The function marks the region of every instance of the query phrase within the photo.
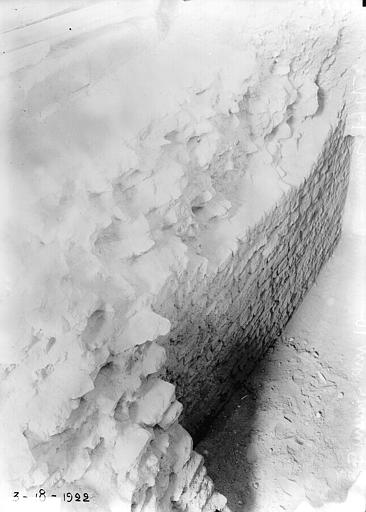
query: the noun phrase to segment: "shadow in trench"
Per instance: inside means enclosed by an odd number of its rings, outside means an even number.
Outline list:
[[[195,449],[204,456],[208,473],[215,483],[216,489],[227,497],[229,508],[234,512],[270,511],[275,512],[294,510],[301,501],[308,501],[316,508],[329,501],[344,501],[351,485],[357,477],[358,470],[348,456],[361,450],[359,439],[353,439],[357,418],[357,408],[352,400],[356,399],[355,384],[342,374],[342,364],[337,365],[316,342],[308,340],[304,333],[290,336],[286,330],[259,362],[243,384],[234,391],[230,400],[212,423],[205,436],[198,443]]]
[[[229,400],[197,443],[195,449],[204,456],[208,473],[215,483],[216,489],[228,498],[228,506],[234,512],[270,512],[293,511],[300,502],[308,502],[315,508],[330,502],[344,503],[348,492],[366,461],[361,456],[364,452],[364,420],[366,412],[364,330],[366,314],[365,276],[366,220],[364,202],[365,179],[364,166],[357,162],[353,165],[343,227],[343,234],[332,256],[325,264],[280,337],[271,346],[242,384],[234,390]]]
[[[205,457],[205,462],[209,476],[213,479],[216,489],[227,497],[229,508],[234,512],[249,512],[254,509],[256,492],[260,483],[256,481],[254,467],[256,460],[254,445],[257,439],[256,423],[259,394],[261,390],[261,380],[265,379],[266,354],[250,374],[244,383],[238,384],[233,391],[232,396],[208,428],[205,436],[200,439],[194,449]]]
[[[363,405],[358,388],[362,375],[356,364],[360,341],[351,329],[354,322],[349,305],[357,295],[360,282],[354,279],[360,274],[347,271],[351,266],[345,264],[349,255],[355,256],[355,248],[345,236],[338,249],[322,271],[319,278],[286,328],[283,335],[276,340],[242,384],[234,390],[229,401],[214,420],[195,448],[204,456],[208,473],[215,483],[216,489],[228,498],[228,505],[232,512],[241,512],[294,510],[300,502],[306,501],[316,508],[329,501],[344,502],[349,489],[358,476],[359,468],[353,459],[362,451],[362,437],[357,426],[360,422],[359,409]],[[359,269],[353,258],[353,269]]]
[[[366,313],[365,276],[366,220],[364,203],[365,179],[364,166],[357,162],[353,165],[341,239],[332,256],[325,264],[280,337],[272,345],[240,387],[234,390],[231,397],[196,445],[196,450],[204,456],[208,473],[215,483],[216,489],[228,498],[228,505],[233,512],[275,512],[292,511],[303,501],[316,508],[330,502],[343,503],[351,486],[365,463],[364,422],[366,407],[364,331]]]

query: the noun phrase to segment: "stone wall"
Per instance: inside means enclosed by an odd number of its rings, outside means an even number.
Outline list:
[[[4,397],[0,405],[0,501],[15,491],[34,496],[42,488],[47,494],[90,493],[90,510],[138,512],[212,512],[225,509],[225,498],[215,492],[200,456],[193,451],[191,434],[179,424],[182,406],[173,386],[186,407],[184,423],[196,435],[239,379],[243,377],[280,330],[337,239],[346,184],[349,139],[342,136],[344,114],[336,115],[347,101],[352,65],[359,50],[349,9],[329,7],[326,2],[246,2],[210,0],[191,2],[152,0],[87,3],[75,0],[72,9],[63,9],[58,2],[43,2],[43,9],[12,9],[4,3],[4,27],[0,91],[4,98],[4,160],[0,204],[6,211],[0,217],[1,276],[0,313],[2,332],[0,379]],[[322,163],[311,170],[323,147]]]
[[[159,305],[158,312],[172,321],[172,329],[163,341],[168,357],[164,378],[175,384],[178,398],[184,405],[183,425],[197,438],[212,417],[216,415],[237,382],[243,381],[258,360],[281,332],[309,287],[314,281],[323,263],[330,257],[340,235],[343,208],[347,190],[351,140],[351,136],[344,136],[344,117],[341,111],[337,128],[330,132],[322,151],[311,173],[300,186],[285,194],[275,207],[265,215],[255,227],[248,231],[246,239],[221,270],[207,280],[198,275],[190,283],[181,282],[177,293],[164,304]]]

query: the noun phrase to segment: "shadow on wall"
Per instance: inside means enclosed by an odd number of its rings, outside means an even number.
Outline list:
[[[303,374],[298,372],[298,365],[315,373],[313,365],[317,365],[318,355],[313,349],[308,347],[306,340],[289,338],[281,336],[267,352],[243,384],[235,390],[230,400],[212,424],[206,435],[194,449],[204,456],[208,473],[215,483],[216,489],[227,497],[229,509],[233,512],[253,512],[257,510],[291,510],[302,498],[303,483],[301,479],[301,472],[307,461],[311,466],[314,458],[315,446],[312,441],[318,427],[315,421],[311,426],[305,425],[307,417],[313,417],[313,405],[310,399],[302,395],[304,389]],[[314,505],[321,504],[315,500]]]
[[[260,380],[265,380],[265,357],[256,368],[246,382],[237,388],[228,402],[210,426],[205,436],[194,449],[204,456],[208,473],[215,483],[216,489],[227,497],[229,509],[233,512],[254,511],[256,490],[260,486],[255,477],[255,445],[257,441],[257,433],[256,428],[260,388],[261,388]],[[257,380],[257,385],[252,384]]]
[[[307,177],[299,188],[291,190],[285,198],[259,222],[225,267],[208,280],[198,275],[192,287],[193,279],[181,282],[177,293],[164,302],[157,305],[155,311],[172,321],[172,330],[161,342],[167,350],[167,364],[162,377],[176,385],[177,397],[184,405],[181,423],[197,442],[204,435],[213,418],[219,413],[223,404],[231,397],[233,388],[247,376],[267,349],[281,332],[318,274],[322,266],[332,253],[340,235],[342,213],[348,183],[350,139],[343,134],[343,122],[341,118],[338,128],[330,133],[321,155],[311,174]]]
[[[238,387],[227,404],[209,428],[206,436],[196,445],[196,450],[204,456],[208,473],[215,483],[216,489],[228,498],[228,504],[232,512],[239,512],[294,510],[299,503],[305,500],[311,503],[310,507],[319,507],[328,502],[345,502],[350,485],[356,480],[359,470],[357,461],[363,449],[363,436],[359,428],[361,403],[357,404],[357,383],[361,378],[363,365],[359,353],[362,343],[352,326],[358,326],[355,300],[364,297],[363,282],[359,277],[364,268],[360,250],[355,250],[362,240],[353,234],[344,233],[338,249],[302,305],[301,313],[287,325],[285,332],[266,353],[242,386]],[[347,358],[343,353],[347,339]],[[359,189],[352,187],[352,197]]]

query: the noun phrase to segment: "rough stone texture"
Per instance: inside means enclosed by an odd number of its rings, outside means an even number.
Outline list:
[[[192,289],[187,289],[187,283],[181,282],[173,301],[160,306],[159,312],[172,320],[172,327],[164,342],[168,355],[165,378],[176,384],[176,392],[184,407],[183,425],[197,437],[210,419],[215,416],[237,382],[243,381],[258,360],[281,332],[309,287],[315,279],[322,265],[331,254],[340,236],[342,215],[348,184],[351,136],[344,136],[344,111],[339,114],[339,126],[330,133],[320,156],[311,173],[298,188],[294,188],[252,229],[248,232],[247,237],[225,267],[207,281],[198,279]]]
[[[347,14],[323,3],[301,0],[288,3],[243,2],[214,0],[191,2],[156,0],[87,3],[81,0],[72,2],[74,9],[65,9],[57,2],[43,2],[44,10],[6,8],[0,87],[8,136],[4,160],[4,186],[0,186],[1,206],[10,204],[0,225],[2,270],[0,376],[2,390],[0,436],[1,466],[0,489],[34,492],[90,492],[93,510],[159,512],[224,510],[226,499],[214,492],[200,457],[192,451],[192,437],[178,424],[181,408],[172,385],[158,377],[167,359],[160,343],[170,330],[170,320],[182,323],[184,345],[180,343],[176,355],[185,362],[177,363],[169,346],[168,370],[181,372],[186,388],[176,379],[190,417],[193,407],[187,392],[197,401],[198,372],[205,368],[207,403],[213,406],[220,378],[224,390],[240,371],[236,363],[242,346],[254,358],[268,342],[264,337],[278,308],[274,300],[283,301],[269,276],[277,258],[286,253],[276,235],[295,245],[291,253],[298,276],[306,276],[306,257],[296,251],[300,240],[299,226],[293,228],[298,238],[287,238],[288,222],[296,221],[296,210],[315,212],[320,201],[298,202],[306,180],[329,131],[338,125],[337,113],[346,100],[355,43]],[[325,177],[318,187],[329,184],[335,190],[331,205],[322,197],[324,226],[330,225],[338,184]],[[253,331],[244,345],[241,325],[250,326]],[[276,268],[288,287],[285,261]],[[297,281],[292,301],[299,300],[301,281]],[[255,228],[265,211],[267,221]],[[249,310],[250,299],[259,311]],[[264,311],[268,297],[272,304]],[[270,211],[281,200],[282,206]]]

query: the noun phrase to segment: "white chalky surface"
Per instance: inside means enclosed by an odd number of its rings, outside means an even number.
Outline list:
[[[4,145],[0,191],[1,219],[1,411],[2,490],[6,495],[13,489],[37,489],[88,490],[100,499],[96,506],[128,511],[134,501],[140,510],[171,510],[170,497],[194,502],[191,510],[200,510],[207,496],[206,511],[224,508],[225,499],[212,491],[200,458],[192,450],[190,436],[176,423],[180,408],[169,385],[158,382],[156,373],[164,366],[165,354],[154,340],[169,331],[170,321],[151,311],[151,305],[168,279],[198,265],[212,273],[224,263],[248,230],[290,187],[299,185],[313,164],[345,98],[355,20],[347,17],[342,3],[300,1],[285,3],[228,1],[224,11],[220,1],[97,1],[5,2],[1,5],[2,18],[0,84]],[[321,104],[318,81],[327,93],[325,105]],[[192,483],[191,471],[198,465],[200,478]],[[202,490],[193,501],[191,484]],[[211,173],[211,163],[220,158],[220,167]],[[245,115],[238,107],[245,96]]]

